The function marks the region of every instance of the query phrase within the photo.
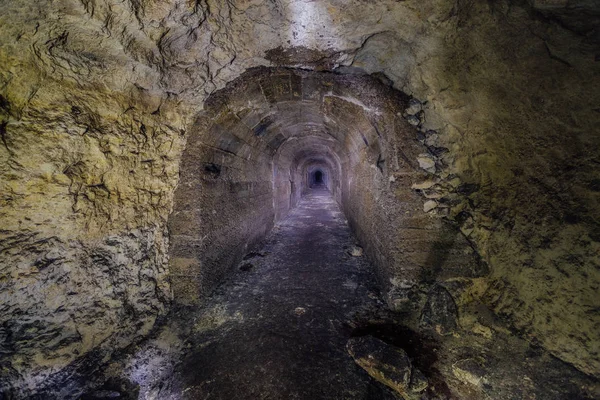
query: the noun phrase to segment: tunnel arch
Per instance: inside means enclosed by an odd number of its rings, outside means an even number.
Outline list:
[[[170,239],[170,272],[175,301],[186,304],[195,303],[210,291],[245,254],[259,243],[279,220],[285,217],[310,187],[309,172],[319,168],[327,174],[328,188],[342,209],[350,225],[376,267],[383,287],[390,293],[399,285],[396,275],[403,276],[402,287],[413,287],[423,274],[421,270],[433,267],[430,251],[445,228],[439,219],[433,219],[424,213],[422,197],[411,188],[412,184],[428,177],[417,162],[418,155],[427,151],[416,139],[416,131],[401,115],[407,104],[407,97],[367,75],[344,75],[320,72],[274,68],[259,68],[250,70],[208,99],[204,109],[193,124],[182,159],[179,185],[175,194],[174,210],[169,219]],[[445,255],[446,273],[451,272],[454,264],[464,264],[464,257],[454,262]]]
[[[308,135],[299,137],[291,137],[280,146],[274,157],[274,169],[280,169],[284,171],[289,171],[289,175],[280,176],[275,182],[277,192],[275,196],[281,199],[276,210],[276,221],[281,216],[286,215],[289,210],[296,205],[309,188],[309,182],[306,178],[305,171],[311,163],[321,163],[329,170],[334,184],[330,189],[339,204],[341,200],[341,177],[343,173],[342,162],[344,155],[343,149],[336,140],[324,135]],[[290,203],[284,202],[289,193]]]

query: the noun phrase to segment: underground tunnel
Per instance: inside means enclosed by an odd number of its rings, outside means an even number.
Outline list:
[[[319,186],[326,186],[324,179],[324,173],[320,169],[316,169],[311,172],[308,172],[309,176],[310,183],[310,187]]]
[[[17,399],[557,399],[600,399],[600,168],[600,91],[600,7],[582,0],[473,1],[255,0],[209,1],[20,0],[3,3],[0,25],[0,399]]]

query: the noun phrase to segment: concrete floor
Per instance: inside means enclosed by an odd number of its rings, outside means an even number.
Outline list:
[[[356,243],[343,215],[327,190],[316,188],[301,200],[299,204],[271,233],[264,248],[259,252],[250,254],[241,265],[242,271],[221,287],[210,299],[194,328],[195,333],[177,374],[184,399],[394,399],[394,395],[381,385],[374,382],[349,356],[345,347],[353,328],[351,322],[362,309],[378,306],[376,285],[372,270],[363,257],[354,257],[349,254]]]

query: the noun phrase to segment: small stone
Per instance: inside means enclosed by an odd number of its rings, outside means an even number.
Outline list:
[[[436,215],[440,217],[448,217],[450,213],[450,209],[449,208],[441,207],[438,203],[438,207],[436,210]]]
[[[491,339],[493,335],[492,331],[489,327],[482,325],[479,323],[475,323],[472,329],[473,333],[484,337],[488,339]]]
[[[304,314],[306,313],[306,309],[302,307],[297,307],[296,309],[295,307],[294,313],[299,316]]]
[[[425,191],[423,194],[425,198],[430,199],[441,199],[443,196],[443,194],[439,192],[432,190],[430,191]]]
[[[430,132],[434,132],[430,134],[428,133],[426,136],[425,145],[429,147],[435,147],[439,145],[439,138],[440,140],[439,134],[433,131],[427,131]]]
[[[362,257],[363,255],[363,248],[358,246],[355,246],[351,249],[350,254],[351,256],[356,257]]]
[[[462,182],[459,177],[453,177],[449,182],[449,183],[452,187],[457,188]]]
[[[409,115],[406,119],[407,119],[408,123],[414,126],[416,126],[420,125],[421,121],[420,120],[417,116],[413,115]]]
[[[436,208],[437,206],[437,202],[433,200],[429,200],[424,203],[424,208],[423,206],[424,212],[428,212]]]
[[[411,188],[417,190],[421,190],[428,189],[432,187],[437,183],[432,180],[428,180],[420,183],[416,183],[411,186]]]
[[[414,393],[418,393],[423,391],[427,388],[429,384],[427,379],[421,371],[413,367],[409,386],[409,390]]]
[[[439,285],[434,285],[430,291],[421,316],[420,328],[434,331],[441,335],[446,335],[454,333],[458,327],[458,313],[456,305],[450,293],[443,287]]]
[[[463,235],[468,238],[469,237],[470,237],[474,230],[474,228],[472,227],[461,227],[460,230]]]
[[[431,155],[425,153],[421,153],[417,158],[420,168],[421,168],[426,171],[431,173],[435,173],[436,170],[435,165],[435,161]]]
[[[452,371],[456,378],[463,382],[475,386],[479,387],[482,383],[486,382],[485,376],[486,372],[484,369],[476,360],[470,358],[468,359],[464,359],[457,362],[452,365]]]
[[[411,99],[408,106],[405,111],[407,115],[414,115],[418,113],[422,110],[422,105],[420,101],[416,99]]]

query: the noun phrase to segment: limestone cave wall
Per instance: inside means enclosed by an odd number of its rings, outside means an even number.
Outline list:
[[[49,379],[83,356],[93,354],[94,363],[101,363],[107,356],[149,333],[157,319],[167,311],[171,296],[168,282],[166,221],[172,202],[170,194],[178,179],[178,159],[183,146],[185,121],[176,109],[177,104],[159,84],[161,73],[151,66],[157,59],[140,57],[135,41],[144,39],[131,23],[135,10],[115,4],[111,11],[97,7],[95,16],[80,2],[5,2],[0,13],[0,134],[2,141],[0,152],[0,292],[1,392],[14,385],[23,393],[55,382]],[[114,16],[108,28],[101,20],[108,15]]]
[[[447,147],[450,151],[441,157],[448,174],[456,173],[464,183],[458,191],[463,201],[452,208],[450,217],[462,222],[462,228],[491,268],[489,286],[483,297],[494,312],[504,317],[524,336],[588,373],[598,375],[598,330],[600,321],[597,313],[599,272],[598,211],[598,110],[598,61],[598,30],[588,24],[598,18],[598,9],[589,2],[557,3],[535,2],[531,7],[523,3],[465,4],[457,9],[455,24],[445,37],[448,48],[439,59],[428,61],[437,65],[435,76],[421,80],[426,86],[415,85],[413,94],[428,102],[425,108],[425,141],[433,146]],[[437,134],[427,134],[429,129],[438,130]]]

